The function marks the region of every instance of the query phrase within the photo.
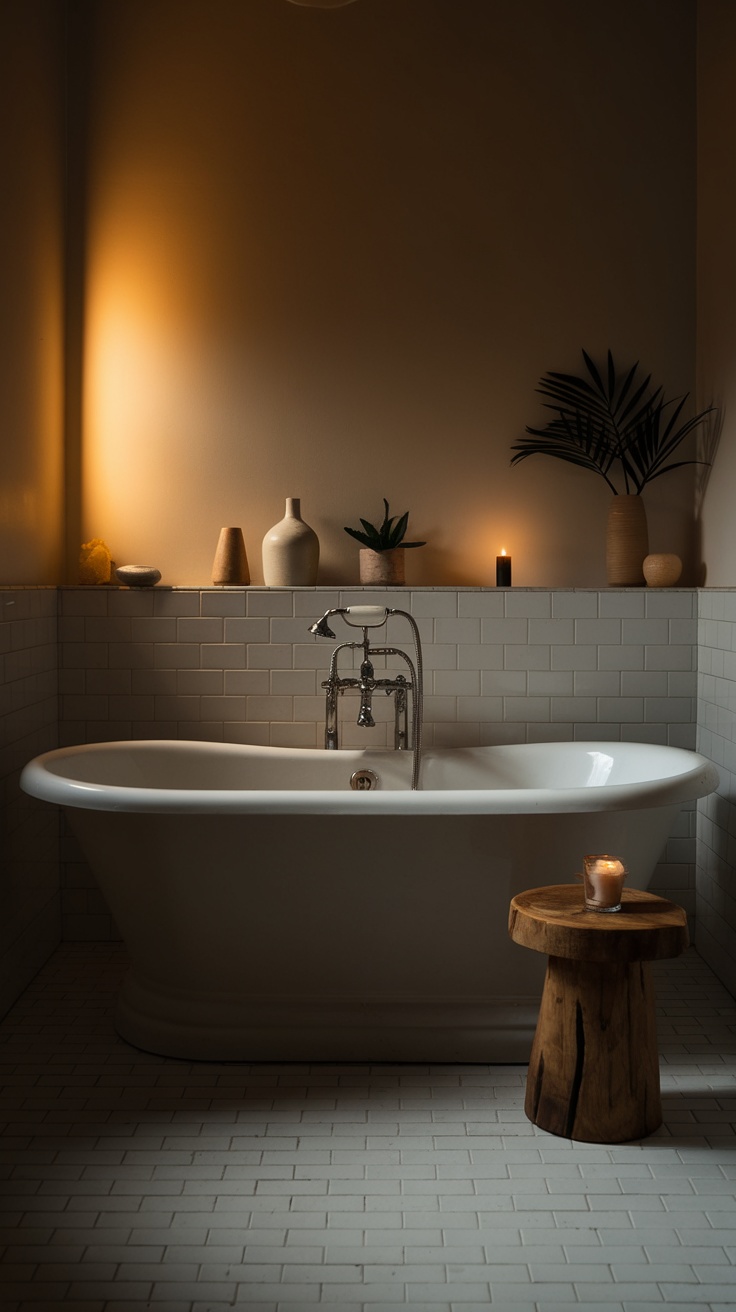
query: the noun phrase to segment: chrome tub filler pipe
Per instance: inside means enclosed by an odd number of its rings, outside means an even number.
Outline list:
[[[413,751],[411,789],[418,790],[420,781],[423,701],[423,670],[420,634],[413,616],[404,610],[383,606],[360,605],[327,610],[323,616],[309,627],[309,632],[318,637],[337,639],[328,622],[331,617],[338,615],[350,626],[362,629],[362,640],[342,642],[332,651],[327,679],[321,685],[326,691],[325,732],[325,748],[333,751],[339,749],[338,716],[338,698],[347,691],[357,691],[359,696],[358,727],[374,727],[373,698],[376,691],[394,697],[394,749]],[[376,646],[371,644],[369,630],[385,626],[389,616],[403,617],[411,628],[415,653],[414,661],[401,649],[391,646]],[[390,678],[376,678],[373,660],[375,656],[398,657],[406,663],[409,675],[399,674]],[[361,650],[362,656],[358,677],[341,677],[338,671],[339,653],[345,650]],[[409,728],[408,706],[411,694],[411,732]]]

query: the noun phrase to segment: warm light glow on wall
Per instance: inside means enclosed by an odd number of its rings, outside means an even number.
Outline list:
[[[1,388],[4,432],[2,470],[0,478],[0,583],[58,582],[61,552],[63,477],[63,349],[61,283],[58,246],[52,233],[38,233],[32,258],[28,255],[23,315],[7,318],[6,330],[0,336],[7,371]],[[9,303],[13,303],[13,287],[9,280],[6,290]]]
[[[410,583],[492,586],[500,544],[513,556],[514,586],[600,583],[605,576],[599,495],[581,486],[582,470],[509,467],[510,444],[534,414],[534,381],[554,357],[555,342],[578,342],[581,321],[592,339],[630,341],[633,320],[642,357],[667,360],[687,391],[690,366],[689,285],[670,276],[692,246],[679,177],[690,102],[670,91],[670,69],[687,49],[684,18],[663,30],[649,12],[642,43],[654,72],[621,101],[619,67],[634,68],[625,32],[607,31],[610,58],[600,59],[597,24],[578,26],[550,60],[556,20],[543,0],[532,2],[537,42],[518,6],[470,5],[456,29],[443,6],[349,4],[345,15],[305,11],[285,0],[215,6],[138,4],[112,0],[94,7],[83,137],[84,330],[81,540],[104,537],[118,562],[160,567],[163,583],[208,584],[220,527],[242,526],[254,583],[261,580],[260,543],[293,494],[320,538],[322,582],[351,584],[358,564],[342,525],[372,511],[384,494],[410,510],[414,532],[429,543],[409,561]],[[600,160],[590,144],[602,141],[622,180],[614,204],[569,159]],[[682,557],[683,512],[664,511],[662,540]],[[644,174],[629,145],[634,128],[641,156],[655,162]],[[537,201],[542,193],[565,198],[541,217]],[[638,213],[635,240],[621,216]],[[678,221],[661,228],[663,203]]]
[[[125,519],[143,510],[150,497],[151,485],[161,477],[161,444],[152,438],[162,377],[161,335],[157,330],[156,302],[132,254],[113,246],[95,261],[86,311],[86,345],[83,370],[84,386],[82,465],[83,507],[83,536],[96,535],[106,538],[113,550],[123,550]]]

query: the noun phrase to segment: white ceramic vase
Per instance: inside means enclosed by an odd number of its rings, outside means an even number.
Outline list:
[[[262,555],[264,582],[267,586],[313,586],[317,581],[319,557],[319,543],[316,533],[301,518],[299,498],[288,497],[284,518],[267,532],[263,540]]]

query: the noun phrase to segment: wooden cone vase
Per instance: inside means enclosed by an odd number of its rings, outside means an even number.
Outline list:
[[[243,535],[241,528],[230,526],[221,528],[212,569],[212,583],[217,586],[227,586],[248,585],[250,581],[249,569]]]
[[[608,513],[606,539],[606,570],[608,586],[639,586],[644,585],[643,562],[648,553],[648,533],[645,506],[638,494],[614,495]]]

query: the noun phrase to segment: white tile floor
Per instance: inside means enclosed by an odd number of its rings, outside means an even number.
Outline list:
[[[552,1137],[529,1124],[523,1113],[524,1067],[198,1064],[146,1056],[115,1037],[112,1006],[126,959],[116,945],[71,945],[61,948],[0,1027],[2,1075],[0,1182],[0,1306],[7,1312],[129,1312],[208,1312],[238,1304],[257,1312],[312,1312],[317,1304],[343,1312],[473,1312],[491,1307],[518,1312],[589,1308],[613,1312],[652,1312],[671,1302],[681,1312],[715,1312],[736,1306],[736,1005],[692,950],[682,959],[656,966],[665,1125],[649,1140],[616,1147],[584,1145]]]

